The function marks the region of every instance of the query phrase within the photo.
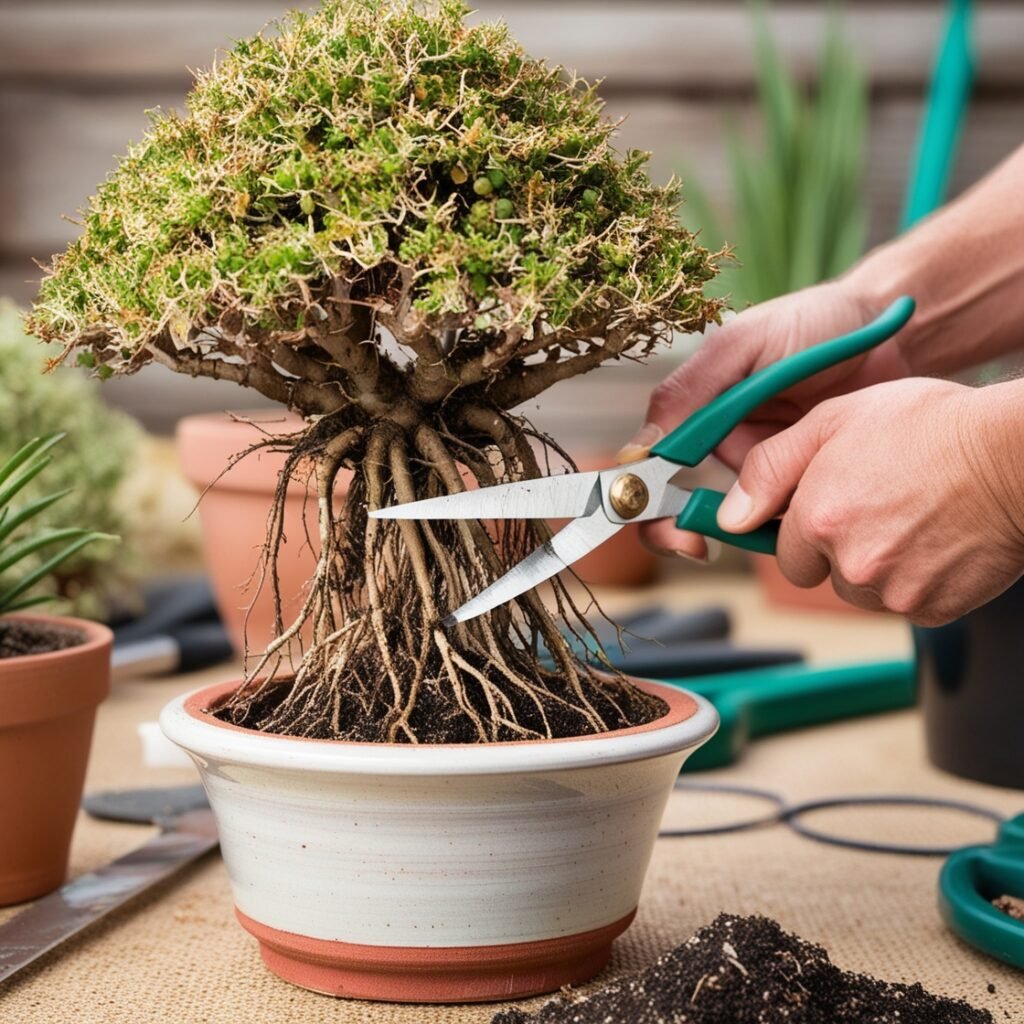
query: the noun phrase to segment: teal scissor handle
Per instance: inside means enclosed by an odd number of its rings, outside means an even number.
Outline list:
[[[796,353],[764,368],[736,384],[685,420],[680,426],[652,447],[651,454],[683,466],[693,467],[699,464],[745,419],[762,404],[801,381],[869,350],[889,338],[905,325],[914,311],[915,303],[908,295],[894,301],[880,316],[864,327]],[[695,491],[677,519],[677,525],[749,550],[770,554],[775,552],[779,524],[775,521],[745,534],[732,534],[717,525],[717,510],[724,497],[720,492],[700,489]]]
[[[947,925],[973,946],[1017,968],[1024,968],[1024,923],[1014,919],[992,905],[991,900],[1000,895],[1024,896],[1024,814],[1002,823],[995,844],[968,847],[953,853],[944,864],[939,879],[939,905],[942,916]]]
[[[724,530],[718,525],[717,516],[718,509],[725,497],[723,493],[708,489],[695,489],[675,522],[677,527],[720,540],[732,546],[758,553],[773,555],[776,551],[780,521],[773,520],[747,533],[737,534]]]

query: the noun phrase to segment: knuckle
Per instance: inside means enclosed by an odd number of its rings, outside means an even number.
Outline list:
[[[802,523],[803,532],[810,540],[820,546],[832,546],[832,542],[841,534],[845,517],[842,509],[825,501],[819,501],[803,512]],[[843,576],[855,585],[865,585],[865,583],[852,579],[847,570],[847,566],[842,565]],[[853,559],[854,564],[859,560]]]
[[[861,589],[873,589],[877,588],[882,578],[883,570],[883,562],[878,556],[872,553],[865,552],[842,560],[840,567],[843,577],[851,586]]]
[[[928,617],[930,613],[926,599],[927,595],[925,589],[919,585],[905,582],[899,585],[887,588],[883,593],[883,601],[887,609],[899,615],[909,618],[922,624],[928,624],[920,620]]]

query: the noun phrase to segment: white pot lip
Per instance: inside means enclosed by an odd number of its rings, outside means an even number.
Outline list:
[[[478,744],[393,744],[305,739],[257,732],[215,720],[201,711],[215,699],[240,684],[236,681],[198,690],[176,697],[162,711],[159,724],[167,737],[201,761],[226,762],[295,771],[397,776],[455,776],[529,773],[626,763],[692,750],[707,741],[718,729],[719,716],[709,701],[694,693],[666,683],[633,679],[634,684],[666,701],[670,710],[662,717],[644,726],[575,738]]]

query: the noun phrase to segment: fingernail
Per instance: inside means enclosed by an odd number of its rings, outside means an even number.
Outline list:
[[[647,455],[650,448],[664,436],[662,429],[654,423],[645,423],[634,436],[619,452],[617,456],[617,462],[621,464],[634,461]]]
[[[698,557],[682,550],[673,550],[673,554],[677,557],[696,564],[703,565],[707,565],[707,559],[705,558]]]
[[[717,517],[719,525],[725,530],[735,530],[743,526],[753,513],[754,505],[753,500],[737,482],[728,492],[718,511]]]
[[[714,538],[706,538],[707,548],[707,555],[706,562],[710,564],[717,561],[721,557],[723,550],[723,546],[722,542]]]

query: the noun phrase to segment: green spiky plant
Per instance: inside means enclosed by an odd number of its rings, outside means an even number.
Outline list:
[[[153,525],[142,523],[134,507],[124,500],[124,487],[140,454],[142,433],[134,420],[104,404],[96,382],[69,368],[43,374],[47,361],[60,353],[51,346],[44,346],[22,330],[20,312],[14,303],[0,298],[0,439],[7,454],[36,438],[60,432],[68,436],[50,452],[53,459],[43,476],[29,483],[20,498],[28,501],[54,490],[71,489],[65,499],[43,510],[35,521],[41,527],[57,529],[88,523],[95,530],[127,538],[126,544],[88,546],[47,574],[56,612],[103,619],[116,606],[130,598],[140,566],[140,536]],[[42,563],[47,553],[42,550],[21,564],[26,569]]]
[[[33,594],[33,589],[89,544],[99,540],[117,540],[115,536],[79,527],[52,529],[36,526],[39,517],[72,492],[66,488],[28,500],[16,507],[12,503],[52,462],[51,450],[66,436],[59,433],[32,439],[0,465],[0,616],[51,601],[53,596]],[[35,557],[41,553],[45,556],[40,563]]]
[[[819,65],[818,86],[813,94],[802,92],[792,73],[785,67],[767,23],[763,6],[754,4],[757,65],[758,105],[763,137],[758,146],[744,141],[734,127],[726,132],[732,181],[733,215],[728,226],[717,217],[705,193],[690,182],[688,212],[711,245],[734,247],[739,263],[726,267],[714,286],[718,294],[729,294],[735,307],[756,303],[829,279],[845,271],[862,255],[867,225],[867,206],[863,188],[867,133],[868,86],[864,76],[843,36],[838,17],[830,18]]]
[[[561,618],[580,634],[587,628],[565,588],[555,583],[556,614],[535,593],[446,632],[440,620],[546,538],[540,523],[510,526],[496,545],[478,523],[395,523],[369,519],[366,510],[440,493],[541,474],[536,446],[549,447],[513,410],[552,385],[615,359],[642,357],[677,330],[699,330],[721,310],[703,291],[716,270],[715,260],[678,221],[678,186],[655,187],[645,174],[646,153],[617,154],[595,89],[526,55],[501,24],[467,25],[460,0],[326,0],[314,13],[289,15],[272,32],[241,42],[195,84],[185,115],[162,114],[90,201],[81,238],[52,263],[28,324],[104,377],[157,361],[179,372],[236,381],[301,412],[308,426],[285,441],[265,441],[288,452],[265,545],[266,577],[278,604],[278,635],[220,714],[241,725],[294,735],[403,742],[471,742],[576,735],[644,722],[661,711],[660,702],[575,660],[558,627]],[[297,621],[283,622],[274,560],[282,539],[284,494],[290,477],[313,475],[319,499],[317,567]],[[314,635],[292,679],[285,653],[307,623]],[[336,507],[334,481],[344,466],[358,471],[343,507]],[[542,645],[554,659],[553,671],[539,658]]]

